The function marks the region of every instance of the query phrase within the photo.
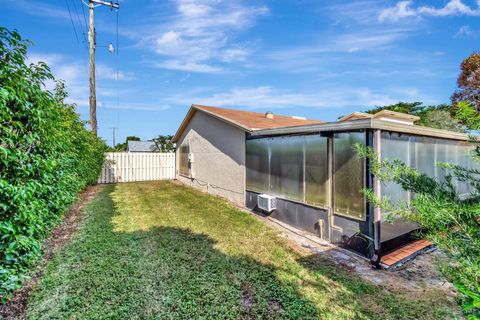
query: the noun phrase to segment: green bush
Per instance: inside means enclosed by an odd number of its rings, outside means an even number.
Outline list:
[[[403,189],[416,193],[410,204],[402,203],[392,203],[386,196],[380,199],[376,198],[372,190],[364,190],[367,199],[376,206],[384,209],[395,217],[400,217],[417,223],[423,228],[422,235],[429,239],[445,252],[450,258],[440,267],[443,272],[465,296],[463,307],[469,319],[479,319],[480,308],[480,171],[475,169],[467,169],[451,163],[437,163],[438,168],[445,171],[445,178],[441,181],[421,173],[398,160],[388,161],[379,161],[372,148],[367,148],[361,145],[356,145],[359,155],[369,159],[372,172],[382,181],[393,181],[399,184]],[[467,197],[459,196],[455,181],[461,181],[467,183],[472,191]],[[480,150],[478,147],[470,154],[475,162],[480,163]]]
[[[18,33],[0,27],[0,297],[3,302],[27,279],[30,270],[41,254],[42,242],[53,228],[61,219],[68,206],[75,200],[78,192],[90,184],[95,184],[103,163],[105,143],[86,130],[84,121],[80,120],[72,105],[67,105],[64,101],[67,95],[62,82],[57,82],[54,94],[44,89],[45,82],[54,80],[47,65],[43,63],[27,65],[26,59],[29,42],[22,39]]]

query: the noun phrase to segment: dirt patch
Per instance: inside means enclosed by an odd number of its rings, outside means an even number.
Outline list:
[[[268,302],[268,308],[271,314],[276,314],[282,311],[283,308],[279,302],[275,300],[272,300]]]
[[[437,294],[440,293],[445,295],[453,300],[457,295],[454,286],[443,277],[437,269],[438,259],[445,255],[438,250],[430,250],[416,257],[393,271],[372,269],[370,262],[366,259],[355,254],[345,249],[340,248],[321,239],[313,236],[277,220],[260,216],[254,214],[255,216],[273,226],[280,231],[280,235],[284,237],[290,243],[291,247],[301,254],[307,256],[314,254],[327,258],[353,272],[355,272],[364,279],[372,283],[380,286],[390,291],[399,292],[422,296],[429,292]]]
[[[251,286],[247,284],[246,284],[242,286],[243,291],[242,294],[240,301],[241,306],[246,310],[244,311],[250,311],[254,304],[254,297]]]
[[[78,228],[83,216],[82,208],[97,194],[101,187],[97,185],[89,187],[79,195],[79,199],[69,210],[66,214],[62,223],[56,228],[53,231],[49,238],[44,242],[43,247],[44,254],[35,271],[30,280],[24,283],[23,287],[15,292],[13,297],[5,304],[0,306],[0,318],[7,320],[22,318],[26,308],[29,294],[42,275],[48,262],[52,259],[53,255],[66,244]]]

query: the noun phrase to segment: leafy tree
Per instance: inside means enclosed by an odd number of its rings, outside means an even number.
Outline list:
[[[452,111],[456,119],[467,127],[472,130],[480,130],[480,114],[477,110],[475,106],[466,101],[459,101],[455,106]]]
[[[423,228],[422,236],[426,237],[448,254],[449,260],[441,266],[442,271],[466,297],[463,307],[470,319],[477,319],[480,311],[480,181],[480,171],[476,169],[467,169],[457,165],[448,163],[440,163],[436,165],[446,174],[444,179],[438,180],[421,173],[398,160],[390,161],[379,161],[372,148],[368,148],[358,144],[356,148],[360,156],[368,158],[373,174],[383,182],[393,181],[397,183],[405,190],[416,193],[410,203],[392,203],[386,196],[378,200],[372,190],[364,190],[367,199],[376,206],[382,208],[387,212],[391,212],[391,217],[400,217],[417,223]],[[460,197],[455,184],[456,181],[464,182],[470,187],[471,193],[466,197]],[[472,154],[472,159],[480,165],[480,150],[478,146]]]
[[[454,106],[461,101],[466,101],[475,107],[477,111],[480,111],[480,52],[475,52],[464,60],[461,64],[461,70],[457,80],[458,90],[453,94],[451,99]]]
[[[65,211],[74,200],[81,189],[96,182],[104,160],[105,143],[85,128],[86,123],[80,119],[73,106],[65,103],[67,95],[63,82],[58,82],[54,93],[44,90],[44,83],[54,80],[47,65],[41,62],[37,64],[26,65],[29,42],[22,39],[18,32],[0,27],[0,301],[3,301],[28,278],[29,271],[41,254],[41,244],[55,225],[60,221]]]
[[[175,146],[172,142],[173,136],[171,135],[159,135],[158,137],[153,139],[154,144],[155,142],[156,147],[155,151],[164,152],[174,152],[175,150]]]
[[[420,117],[420,120],[415,123],[418,125],[427,126],[429,127],[459,132],[466,132],[466,128],[459,120],[452,116],[450,111],[452,108],[450,105],[444,104],[430,106],[426,106],[421,102],[399,102],[395,104],[384,106],[378,106],[364,112],[372,114],[385,110],[389,110],[414,115]]]
[[[364,112],[372,114],[374,114],[384,110],[388,110],[403,113],[414,115],[418,115],[424,111],[426,107],[425,106],[424,107],[422,102],[399,102],[397,103],[392,105],[382,106],[377,106]]]
[[[429,127],[459,132],[465,133],[467,130],[466,126],[462,125],[460,121],[451,115],[449,111],[441,109],[433,109],[427,111],[423,116],[419,122],[419,124]]]

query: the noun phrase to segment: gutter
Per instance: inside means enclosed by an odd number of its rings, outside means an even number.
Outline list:
[[[467,134],[461,133],[438,129],[422,126],[399,123],[371,118],[366,119],[361,119],[346,121],[340,121],[321,124],[310,125],[290,127],[285,127],[273,129],[256,130],[251,132],[251,137],[259,136],[280,135],[306,133],[333,131],[345,131],[365,129],[375,129],[418,135],[447,139],[465,141],[469,141],[471,137]]]

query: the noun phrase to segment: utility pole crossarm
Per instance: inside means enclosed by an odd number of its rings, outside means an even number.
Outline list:
[[[91,2],[102,5],[108,6],[115,9],[119,9],[119,3],[115,3],[112,1],[108,2],[99,0],[90,0]]]

